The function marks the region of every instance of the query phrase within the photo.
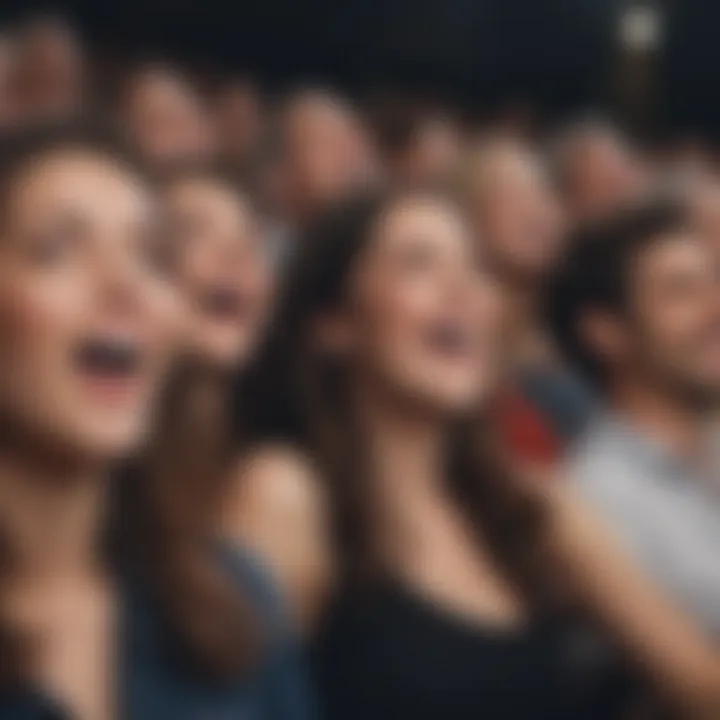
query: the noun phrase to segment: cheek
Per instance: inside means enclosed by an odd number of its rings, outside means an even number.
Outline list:
[[[0,334],[2,335],[3,359],[9,363],[15,360],[36,364],[43,360],[43,355],[52,357],[60,350],[64,350],[63,337],[82,321],[84,304],[82,289],[72,282],[62,286],[53,285],[32,287],[30,283],[23,283],[23,290],[14,291],[12,287],[7,287],[0,299]]]
[[[65,418],[74,406],[73,383],[69,368],[68,358],[72,341],[82,320],[84,311],[83,293],[80,287],[35,287],[23,281],[23,292],[6,286],[0,297],[0,345],[4,349],[0,356],[0,402],[18,421],[37,425]]]
[[[488,203],[487,216],[488,235],[497,243],[497,252],[502,252],[509,243],[513,243],[523,222],[523,214],[518,207],[516,202],[505,193],[498,193],[492,200],[492,204]]]
[[[644,362],[667,368],[688,368],[688,362],[695,365],[703,353],[702,332],[697,318],[688,313],[688,308],[679,308],[672,303],[668,303],[642,315],[642,321],[635,324],[642,328],[627,340],[628,351],[631,356],[638,352]]]
[[[335,142],[324,144],[308,160],[308,180],[311,187],[317,192],[328,198],[336,197],[347,185],[352,178],[352,172],[353,158],[343,143]]]
[[[149,330],[148,334],[154,345],[159,368],[164,371],[171,358],[175,356],[181,348],[186,327],[187,305],[183,301],[181,294],[177,289],[168,284],[158,285],[148,294],[147,308],[148,326]]]
[[[654,337],[660,342],[664,339],[668,347],[673,346],[681,348],[696,339],[702,338],[709,318],[706,305],[694,299],[679,303],[672,302],[664,304],[663,311],[653,313],[654,321],[650,326]]]
[[[369,302],[365,304],[360,315],[358,336],[363,344],[358,350],[364,364],[375,372],[400,384],[422,380],[428,366],[427,358],[422,339],[423,328],[428,318],[432,316],[437,299],[431,289],[398,283],[385,288],[378,288]]]
[[[192,291],[210,275],[211,265],[208,259],[208,244],[202,239],[196,239],[190,243],[189,247],[184,248],[179,254],[177,261],[177,274],[180,286],[183,291]]]

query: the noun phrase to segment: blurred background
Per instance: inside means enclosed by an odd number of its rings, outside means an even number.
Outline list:
[[[158,55],[192,64],[200,72],[245,71],[269,87],[278,88],[300,80],[327,81],[358,93],[403,86],[453,99],[466,111],[479,114],[534,112],[546,117],[559,117],[573,110],[611,103],[616,112],[651,126],[654,131],[686,136],[700,133],[716,139],[720,133],[720,103],[709,71],[720,59],[720,47],[716,41],[720,7],[712,0],[420,0],[301,0],[251,0],[231,4],[215,0],[129,0],[118,5],[69,0],[50,6],[12,0],[2,3],[0,18],[6,23],[38,11],[60,12],[79,28],[97,59],[109,66],[119,57]]]
[[[207,537],[219,534],[257,551],[284,594],[329,718],[582,718],[666,718],[665,706],[692,709],[673,718],[719,718],[720,510],[716,468],[720,411],[720,98],[712,71],[720,65],[719,0],[198,0],[64,1],[53,5],[5,0],[0,5],[0,138],[8,137],[6,169],[0,161],[0,190],[26,177],[11,162],[21,144],[7,131],[87,116],[119,132],[151,172],[167,225],[127,251],[153,263],[149,289],[170,289],[179,301],[177,356],[147,436],[107,458],[131,457],[128,507],[117,513],[157,531],[160,550],[190,547],[204,563]],[[164,560],[131,521],[120,528],[151,582],[168,588],[167,608],[190,639],[205,641],[204,619],[213,617],[210,642],[224,652],[225,618],[237,622],[235,602],[217,616],[194,598],[195,558],[167,580]],[[0,287],[4,386],[16,394],[13,371],[27,363],[2,332],[38,339],[37,327],[55,329],[54,301],[34,310],[35,271]],[[603,556],[604,536],[587,535],[582,507],[547,501],[556,476],[577,483],[659,590],[628,587],[623,563]],[[61,209],[80,198],[93,222],[113,224],[117,195],[101,184],[108,154],[100,148],[101,163],[83,184],[69,171],[48,183]],[[137,376],[137,349],[116,334],[112,316],[110,339],[81,343],[82,374],[113,380]],[[19,182],[30,197],[10,248],[71,247],[75,236]],[[468,449],[447,442],[488,376],[481,393],[493,436],[467,435]],[[37,582],[39,604],[72,650],[95,649],[96,627],[80,643]],[[102,702],[81,672],[68,684],[61,653],[56,684],[79,706]],[[399,249],[368,264],[368,282],[356,282],[356,263],[370,245]],[[26,481],[0,475],[0,514],[16,515],[13,487]],[[289,691],[282,720],[310,720]],[[91,142],[60,139],[29,159],[67,147],[71,154]],[[666,593],[684,613],[645,613]],[[25,387],[29,400],[49,394],[32,377]],[[90,288],[96,288],[95,264],[82,262]],[[2,686],[3,603],[0,596],[0,681]],[[366,190],[400,189],[381,202]],[[362,583],[369,567],[386,583]],[[496,472],[498,448],[511,471]],[[171,690],[183,707],[184,680]],[[44,528],[28,510],[27,528]],[[46,357],[39,340],[27,354]],[[35,213],[45,220],[48,230],[35,230]],[[493,443],[491,462],[476,460]],[[88,419],[68,401],[62,410]],[[83,540],[95,547],[95,527]]]

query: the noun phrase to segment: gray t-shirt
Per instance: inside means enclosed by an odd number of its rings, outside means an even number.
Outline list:
[[[569,475],[585,496],[600,512],[629,552],[644,570],[712,636],[720,640],[720,479],[710,472],[702,473],[671,453],[619,416],[606,413],[594,419],[569,461]]]

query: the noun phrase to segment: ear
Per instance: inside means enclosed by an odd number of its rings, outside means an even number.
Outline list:
[[[317,319],[312,330],[312,340],[314,348],[321,353],[335,357],[342,357],[348,354],[352,349],[354,335],[351,322],[346,313],[338,311],[326,314]]]
[[[603,359],[613,361],[625,357],[628,353],[629,337],[627,328],[621,318],[609,312],[600,310],[593,310],[588,312],[581,321],[579,330],[582,342]]]

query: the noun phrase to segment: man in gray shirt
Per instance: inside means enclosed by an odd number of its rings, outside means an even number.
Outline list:
[[[708,243],[694,232],[682,202],[656,200],[629,210],[579,234],[555,274],[548,297],[548,317],[560,349],[592,380],[604,405],[570,460],[569,476],[597,508],[629,552],[658,584],[710,634],[720,639],[720,475],[712,460],[716,452],[707,432],[720,395],[720,277]]]

